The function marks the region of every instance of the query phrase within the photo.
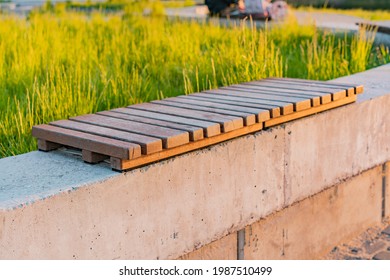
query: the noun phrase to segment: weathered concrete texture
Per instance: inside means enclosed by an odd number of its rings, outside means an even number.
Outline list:
[[[357,233],[364,231],[367,227],[381,222],[381,199],[382,177],[382,167],[378,166],[349,180],[293,205],[279,212],[251,225],[246,228],[246,246],[244,250],[245,259],[316,259],[321,257],[324,253],[328,252],[336,245]]]
[[[284,131],[281,127],[228,142],[129,172],[72,192],[58,195],[15,210],[0,212],[3,223],[0,239],[0,258],[22,259],[27,258],[63,259],[76,258],[85,259],[106,258],[139,259],[176,258],[237,230],[282,207],[283,203],[283,137]]]
[[[378,97],[390,94],[390,63],[382,66],[366,71],[332,80],[332,82],[347,83],[359,84],[364,85],[364,94],[358,95],[358,102],[362,102]]]
[[[316,193],[327,187],[334,185],[344,179],[348,178],[374,166],[384,163],[390,158],[390,116],[387,112],[390,105],[390,95],[375,98],[369,102],[361,102],[333,110],[297,121],[286,124],[286,163],[286,180],[285,191],[286,206],[294,202]]]
[[[83,163],[79,158],[64,153],[60,151],[55,151],[50,153],[36,152],[0,159],[0,210],[13,208],[55,195],[59,193],[68,191],[118,175],[102,164],[95,166]]]
[[[182,256],[178,259],[183,260],[237,260],[237,233],[233,233],[220,239],[202,247],[195,251]]]
[[[339,108],[292,122],[286,124],[286,155],[285,191],[286,206],[294,202],[320,191],[325,188],[336,184],[342,180],[357,174],[376,165],[382,164],[390,159],[390,116],[387,112],[390,104],[390,63],[372,70],[333,80],[334,82],[364,85],[365,93],[359,96],[357,103]]]

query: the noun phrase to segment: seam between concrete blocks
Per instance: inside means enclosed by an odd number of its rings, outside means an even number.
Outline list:
[[[381,218],[384,219],[385,219],[386,216],[389,209],[386,209],[386,186],[387,180],[386,176],[387,170],[387,163],[384,163],[382,166],[382,201],[381,214]]]
[[[243,229],[238,231],[237,234],[237,260],[243,260],[245,259],[244,255],[245,241],[245,228]]]

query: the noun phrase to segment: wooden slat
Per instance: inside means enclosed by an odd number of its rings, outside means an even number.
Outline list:
[[[343,99],[335,101],[331,103],[326,104],[319,107],[313,107],[307,110],[295,113],[290,115],[284,116],[270,120],[265,122],[265,127],[269,127],[273,126],[293,120],[301,118],[307,116],[330,109],[342,106],[356,101],[357,98],[356,95],[352,95]]]
[[[258,89],[270,92],[283,92],[287,94],[291,93],[292,94],[297,94],[301,96],[311,98],[315,97],[317,99],[312,99],[312,107],[315,107],[316,105],[316,100],[320,99],[320,104],[317,104],[318,105],[322,104],[326,104],[332,102],[332,93],[309,91],[304,91],[296,89],[294,89],[294,87],[287,88],[283,88],[272,86],[273,85],[270,86],[266,84],[262,84],[258,83],[256,81],[254,82],[249,82],[244,84],[247,85],[256,86]]]
[[[241,112],[231,111],[223,109],[212,108],[208,107],[201,106],[189,103],[185,103],[177,102],[171,99],[162,99],[164,100],[153,101],[150,103],[174,107],[187,109],[206,112],[217,113],[225,116],[236,117],[241,117],[244,121],[244,125],[247,126],[251,125],[255,123],[256,123],[256,117],[254,114]]]
[[[230,100],[223,97],[225,96],[214,94],[215,95],[203,94],[205,95],[199,94],[191,94],[184,97],[187,97],[185,98],[190,100],[206,102],[215,104],[217,106],[220,104],[225,105],[223,104],[230,105],[241,106],[247,108],[252,108],[258,110],[268,110],[271,118],[280,116],[281,112],[280,108],[278,106],[270,105],[259,104],[251,102],[245,102],[234,100]],[[291,108],[293,108],[292,105]]]
[[[38,139],[37,141],[38,149],[41,151],[48,151],[55,150],[61,147],[62,147],[62,145],[57,143],[52,142],[44,140],[45,139]]]
[[[95,114],[102,115],[127,120],[136,121],[136,122],[149,124],[170,128],[177,129],[188,132],[190,136],[190,140],[192,141],[196,141],[204,138],[203,129],[199,127],[189,125],[172,123],[172,122],[163,121],[141,117],[134,116],[120,113],[119,112],[111,111],[101,111],[103,112],[98,112]]]
[[[126,108],[120,108],[111,110],[110,112],[114,112],[132,116],[141,117],[146,119],[150,119],[152,121],[156,120],[159,121],[165,121],[170,122],[174,124],[178,124],[189,125],[202,128],[204,132],[204,137],[211,137],[220,134],[221,132],[220,124],[216,122],[198,120],[187,118],[169,115],[160,113],[133,109],[130,107]]]
[[[314,81],[308,81],[304,82],[301,80],[293,79],[285,80],[278,78],[271,78],[269,79],[265,79],[264,82],[271,82],[277,84],[287,86],[296,87],[301,86],[314,88],[318,88],[325,91],[329,91],[333,92],[344,91],[346,92],[346,96],[349,96],[355,94],[355,88],[353,87],[346,87],[339,85],[329,84],[323,83],[321,82],[317,83]]]
[[[310,108],[312,103],[310,98],[289,96],[276,96],[275,94],[271,93],[267,93],[263,92],[255,87],[251,88],[249,86],[243,87],[245,86],[239,86],[233,87],[225,87],[220,90],[228,92],[232,94],[236,94],[237,92],[242,93],[253,98],[257,98],[267,100],[276,100],[294,104],[294,111],[299,111],[304,110]]]
[[[32,135],[39,139],[45,139],[45,140],[76,148],[88,150],[94,152],[101,153],[110,156],[130,160],[141,156],[141,148],[139,145],[118,140],[108,138],[71,130],[49,125],[40,125],[32,127]]]
[[[111,158],[111,162],[113,169],[120,170],[125,170],[130,169],[163,159],[194,150],[231,139],[237,137],[258,131],[262,129],[261,123],[250,126],[241,128],[227,133],[221,134],[211,138],[206,138],[202,140],[190,143],[190,144],[168,150],[164,150],[160,152],[146,156],[140,158],[132,161],[120,160],[116,158]],[[309,109],[292,114],[269,120],[265,122],[267,128],[283,122],[300,118],[334,108],[356,101],[356,96],[352,96],[341,100],[340,100],[317,107],[313,107]]]
[[[303,84],[313,84],[331,89],[333,89],[344,88],[348,93],[349,94],[353,93],[354,94],[359,94],[363,93],[364,88],[363,85],[356,85],[341,83],[335,82],[321,81],[311,80],[307,80],[295,78],[268,78],[264,80],[266,81],[271,80],[276,80],[286,82],[295,82],[295,83],[299,82]],[[353,91],[350,90],[353,89]]]
[[[266,109],[258,109],[251,107],[240,106],[236,104],[237,105],[231,105],[220,103],[210,102],[197,99],[191,98],[187,95],[188,96],[179,96],[166,99],[168,100],[172,100],[176,102],[187,104],[191,104],[205,107],[216,108],[220,108],[234,112],[243,112],[253,114],[256,116],[256,122],[262,122],[267,120],[270,119],[270,111]]]
[[[283,79],[271,78],[197,93],[186,96],[180,96],[96,113],[53,122],[48,125],[33,126],[33,134],[38,140],[39,149],[48,151],[63,146],[68,146],[81,149],[84,162],[97,163],[110,157],[111,165],[114,169],[123,170],[141,166],[152,162],[225,141],[230,139],[293,120],[347,104],[356,101],[356,94],[364,89],[359,86],[335,84],[324,82],[290,79]]]
[[[141,166],[157,161],[188,152],[205,147],[215,144],[220,143],[233,138],[252,133],[259,131],[263,128],[263,123],[256,123],[256,124],[249,126],[242,127],[242,128],[225,133],[217,135],[213,137],[207,138],[178,147],[172,149],[166,150],[153,154],[145,156],[138,160],[127,161],[112,157],[111,160],[111,165],[113,169],[118,170],[127,170],[132,168]]]
[[[160,151],[162,150],[162,140],[158,138],[142,135],[114,129],[93,125],[86,123],[78,122],[70,120],[62,120],[53,122],[49,124],[56,126],[77,131],[93,134],[105,137],[138,144],[141,146],[141,150],[142,154],[148,154]]]
[[[290,84],[273,81],[255,81],[254,84],[261,85],[278,89],[283,88],[287,89],[288,87],[293,88],[297,90],[309,92],[319,92],[328,93],[332,95],[332,101],[334,101],[339,100],[348,96],[348,92],[344,88],[332,89],[321,87],[315,85],[307,84]]]
[[[148,103],[144,103],[140,104],[132,105],[131,108],[137,109],[154,112],[159,112],[164,113],[170,115],[183,117],[190,118],[207,121],[212,121],[220,123],[222,132],[227,132],[243,127],[244,125],[243,119],[239,117],[231,117],[218,114],[215,113],[201,112],[195,110],[176,108],[163,105],[154,104]]]
[[[163,148],[167,149],[185,144],[189,142],[189,136],[188,132],[167,128],[163,128],[156,126],[124,120],[105,116],[101,115],[92,114],[90,115],[84,115],[71,118],[69,119],[76,121],[109,128],[130,132],[147,136],[155,137],[161,139],[163,144]]]
[[[272,86],[262,85],[263,84],[256,82],[258,81],[254,81],[252,82],[248,82],[243,84],[243,85],[248,86],[248,85],[264,91],[280,93],[282,92],[286,94],[290,94],[297,95],[304,97],[313,98],[319,98],[320,100],[320,104],[326,104],[331,102],[332,100],[332,95],[333,94],[329,93],[310,91],[303,91],[298,89],[288,88],[281,88],[276,86]],[[316,100],[315,102],[314,100],[312,106],[315,107]]]
[[[286,115],[294,112],[294,104],[290,102],[274,101],[262,99],[258,97],[252,97],[250,93],[241,92],[237,91],[233,92],[229,92],[226,90],[217,90],[213,90],[207,91],[200,93],[192,94],[192,96],[203,96],[208,95],[208,97],[212,98],[217,95],[219,96],[223,96],[224,99],[234,101],[248,102],[256,104],[274,106],[279,107],[282,115]]]

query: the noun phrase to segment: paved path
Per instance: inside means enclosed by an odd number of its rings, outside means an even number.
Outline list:
[[[337,246],[330,252],[325,257],[325,259],[336,260],[372,260],[370,259],[379,260],[390,260],[390,220],[387,220],[380,225],[375,227],[371,227],[361,234],[353,238],[347,242],[341,244]]]
[[[366,22],[366,20],[358,17],[339,14],[326,13],[318,12],[294,11],[295,16],[300,24],[304,24],[314,22],[318,28],[331,29],[334,31],[355,31],[359,29],[356,23],[361,22]],[[193,6],[191,7],[166,9],[166,15],[173,17],[179,17],[185,19],[198,19],[203,20],[208,18],[206,13],[207,9],[205,6]],[[375,23],[387,26],[390,26],[390,21],[377,21]],[[256,21],[257,25],[262,26],[264,25],[264,21]],[[272,21],[268,24],[272,25],[279,24],[276,22],[272,22]],[[227,20],[222,19],[222,23]]]

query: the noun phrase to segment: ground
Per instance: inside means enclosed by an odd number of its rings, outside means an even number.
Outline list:
[[[325,256],[325,259],[334,260],[368,260],[372,259],[377,260],[390,260],[390,219],[386,219],[382,224],[368,229],[364,232],[348,241],[335,247],[329,254]]]

